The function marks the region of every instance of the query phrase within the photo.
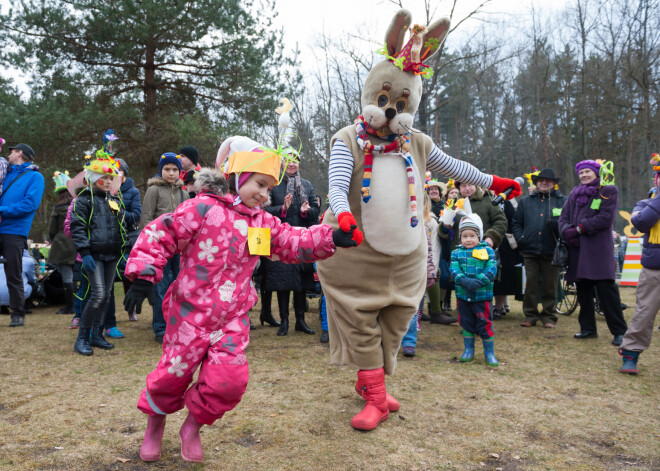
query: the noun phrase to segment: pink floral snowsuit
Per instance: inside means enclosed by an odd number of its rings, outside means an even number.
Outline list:
[[[130,279],[141,278],[157,284],[162,277],[162,268],[174,254],[181,252],[181,269],[178,278],[172,283],[163,300],[163,309],[167,326],[163,344],[163,355],[155,370],[147,376],[146,385],[138,402],[138,409],[149,415],[170,414],[183,408],[184,404],[199,423],[210,425],[239,403],[248,383],[249,371],[245,351],[249,341],[249,319],[247,313],[258,299],[251,277],[259,257],[248,252],[247,237],[249,228],[271,228],[271,258],[290,263],[310,262],[330,257],[336,250],[329,225],[319,225],[308,228],[291,227],[259,208],[249,208],[242,204],[233,206],[233,197],[204,193],[182,203],[175,212],[162,215],[144,228],[132,250],[125,273]],[[189,388],[194,372],[201,363],[198,381]]]

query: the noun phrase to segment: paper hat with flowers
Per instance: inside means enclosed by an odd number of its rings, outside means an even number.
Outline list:
[[[56,194],[63,190],[68,190],[67,183],[70,179],[68,170],[63,173],[55,170],[53,177],[55,183],[55,187],[54,192]]]
[[[654,153],[651,158],[650,163],[652,166],[653,171],[657,174],[659,174],[660,172],[660,154],[656,153]]]
[[[273,150],[265,148],[255,141],[245,136],[232,136],[223,141],[218,151],[216,158],[216,168],[221,169],[226,177],[233,173],[238,174],[245,172],[255,172],[265,174],[271,176],[277,181],[279,181],[281,168],[281,157]]]
[[[120,164],[107,152],[103,149],[96,151],[94,160],[90,155],[85,155],[85,162],[83,169],[96,173],[114,176],[118,175]]]

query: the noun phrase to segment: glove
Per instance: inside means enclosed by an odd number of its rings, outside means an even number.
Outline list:
[[[360,245],[364,237],[362,232],[357,227],[357,223],[353,215],[349,212],[346,211],[339,214],[337,218],[339,224],[339,228],[346,233],[352,232],[352,238],[356,243],[355,247]],[[355,228],[351,229],[351,226],[355,226]],[[333,237],[334,240],[334,234]]]
[[[567,229],[564,232],[564,237],[567,243],[571,246],[576,248],[580,246],[580,235],[577,230],[576,228],[572,227]]]
[[[96,265],[96,263],[92,256],[88,254],[82,257],[82,266],[83,270],[89,273],[93,273],[95,269]]]
[[[554,234],[558,234],[558,221],[556,220],[550,220],[546,223],[545,228],[545,230]]]
[[[358,230],[356,225],[351,225],[350,229],[347,233],[341,229],[337,229],[333,231],[333,241],[336,247],[355,247],[359,244],[354,239],[354,232]]]
[[[513,190],[506,199],[512,199],[522,194],[521,188],[519,183],[511,179],[501,178],[495,175],[492,175],[493,180],[492,184],[488,189],[494,191],[498,195],[508,189],[513,187]]]
[[[476,291],[482,284],[479,280],[465,276],[466,277],[462,278],[459,284],[467,290],[470,291]]]
[[[137,278],[133,283],[126,294],[123,302],[125,310],[130,313],[134,311],[139,314],[141,311],[142,304],[144,299],[147,298],[150,305],[153,306],[154,302],[153,283],[145,280]]]

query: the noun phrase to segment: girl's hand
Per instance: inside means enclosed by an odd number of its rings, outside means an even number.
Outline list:
[[[292,202],[293,196],[292,194],[287,194],[284,200],[284,202],[282,206],[284,211],[286,212],[290,206]]]

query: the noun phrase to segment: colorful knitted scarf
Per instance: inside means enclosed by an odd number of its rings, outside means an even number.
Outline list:
[[[363,185],[361,189],[362,197],[364,203],[368,203],[371,198],[369,186],[371,181],[374,154],[394,153],[402,156],[405,162],[409,188],[409,196],[411,216],[410,224],[412,228],[418,224],[416,195],[415,192],[415,178],[412,159],[409,151],[410,147],[409,142],[410,141],[409,134],[399,135],[394,134],[384,135],[370,127],[364,120],[364,116],[358,116],[355,122],[357,135],[356,141],[365,154]],[[368,134],[372,134],[383,140],[391,141],[390,144],[374,146],[369,139]]]

